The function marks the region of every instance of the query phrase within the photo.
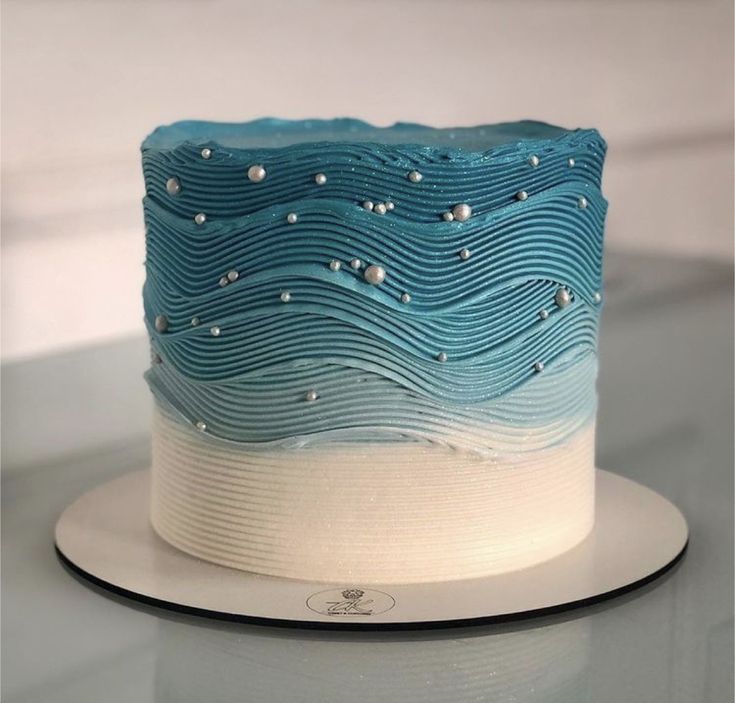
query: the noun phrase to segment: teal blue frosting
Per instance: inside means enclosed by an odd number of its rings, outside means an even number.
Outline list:
[[[144,306],[152,347],[163,363],[152,365],[146,377],[162,408],[185,422],[205,421],[212,437],[249,446],[299,445],[337,440],[454,442],[456,436],[473,449],[488,450],[488,427],[498,446],[510,443],[516,429],[548,427],[548,443],[559,441],[593,417],[603,229],[607,204],[599,189],[606,144],[595,130],[567,130],[535,122],[443,130],[405,123],[382,129],[354,120],[290,122],[268,119],[240,125],[185,122],[157,129],[143,144],[147,257]],[[464,222],[442,220],[442,215],[461,202],[472,206],[472,216]],[[383,266],[385,282],[373,286],[363,279],[365,265]],[[361,207],[362,201],[393,202],[396,208],[382,215]],[[250,182],[246,173],[253,164],[263,164],[268,174],[262,182]],[[561,286],[571,293],[571,304],[559,308],[554,295]],[[222,287],[219,282],[229,271],[238,271],[238,279]],[[165,314],[168,328],[157,332],[154,319]],[[169,194],[165,183],[178,178],[179,193]],[[406,177],[413,169],[423,174],[420,183]],[[309,389],[320,395],[315,403],[304,400]],[[364,263],[359,271],[348,266],[355,257]],[[314,182],[317,172],[328,176],[325,185]],[[197,212],[207,215],[203,225],[193,221]],[[458,252],[466,247],[472,255],[464,261]],[[343,265],[335,272],[328,266],[333,259]],[[289,303],[280,301],[284,290],[292,295]]]

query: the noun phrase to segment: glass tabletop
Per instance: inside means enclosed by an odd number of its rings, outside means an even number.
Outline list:
[[[513,624],[399,633],[339,633],[225,624],[142,608],[84,587],[59,564],[53,550],[53,525],[64,508],[87,488],[148,463],[149,398],[140,376],[147,361],[146,341],[141,338],[3,367],[2,596],[2,697],[6,703],[86,702],[373,701],[577,701],[716,702],[732,700],[733,618],[733,268],[709,263],[610,254],[606,264],[606,304],[602,322],[598,465],[648,485],[679,505],[690,523],[691,543],[685,559],[662,579],[623,597],[571,613]]]

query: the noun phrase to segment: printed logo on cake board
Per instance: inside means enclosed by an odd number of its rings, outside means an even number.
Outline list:
[[[351,587],[342,589],[336,588],[318,592],[309,596],[306,601],[307,607],[313,611],[328,616],[342,617],[375,615],[386,612],[394,607],[396,603],[395,599],[390,595],[381,591],[363,588]]]

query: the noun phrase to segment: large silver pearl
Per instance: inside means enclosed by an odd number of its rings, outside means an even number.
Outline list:
[[[458,221],[463,222],[469,219],[472,214],[472,210],[471,206],[465,203],[461,203],[453,206],[452,212],[454,219]]]
[[[221,336],[221,328],[218,326],[214,326],[210,328],[210,332],[212,336],[217,337]]]
[[[541,372],[544,370],[545,366],[543,362],[538,361],[534,363],[534,370],[537,372]]]
[[[436,357],[439,362],[443,363],[447,361],[448,357],[448,355],[444,352],[440,352]]]
[[[469,249],[465,248],[462,248],[459,253],[459,257],[463,260],[467,260],[471,257],[471,253]]]
[[[593,295],[593,301],[597,304],[599,304],[602,300],[602,296],[600,292],[596,291]]]
[[[454,220],[454,216],[452,212],[447,212],[443,213],[442,217],[444,221],[450,222]]]
[[[305,400],[308,402],[314,402],[319,399],[319,395],[317,391],[312,389],[308,391],[305,395]]]
[[[376,265],[369,265],[364,272],[364,279],[369,283],[373,285],[377,285],[381,283],[385,280],[386,273],[383,267]]]
[[[203,159],[207,160],[211,158],[212,154],[212,150],[209,148],[203,148],[201,151],[201,155]]]
[[[557,289],[554,300],[558,307],[563,308],[567,306],[571,303],[571,293],[564,287]]]
[[[587,199],[583,196],[578,199],[578,207],[581,209],[586,209],[588,205]]]
[[[368,211],[372,211],[374,207],[374,203],[371,201],[367,200],[362,202],[362,207]]]
[[[207,425],[204,421],[200,420],[196,422],[196,428],[201,432],[205,432],[207,429]]]
[[[408,292],[404,292],[401,296],[400,299],[402,303],[407,304],[411,302],[411,296]]]
[[[569,158],[567,163],[570,168],[572,168],[575,166],[575,162],[576,163],[574,158]]]
[[[314,179],[316,184],[318,185],[322,185],[326,184],[327,180],[327,176],[323,173],[319,173],[315,175]]]
[[[201,323],[201,321],[199,317],[193,317],[191,320],[191,325],[192,327],[196,327],[200,325]]]
[[[538,312],[540,319],[545,320],[549,317],[549,312],[545,308]]]
[[[528,199],[528,194],[527,192],[522,190],[517,193],[516,194],[516,199],[520,201],[524,201]]]
[[[250,181],[253,182],[259,182],[263,181],[266,177],[267,173],[265,168],[261,164],[257,164],[249,167],[247,174]]]
[[[239,273],[235,270],[230,270],[227,275],[227,280],[228,278],[229,282],[233,282],[237,281],[239,277]]]
[[[383,203],[376,203],[372,211],[378,214],[382,215],[386,214],[387,209],[385,204]]]
[[[170,177],[166,182],[166,189],[169,194],[173,196],[177,195],[181,190],[181,185],[179,179],[175,177]]]
[[[219,279],[219,286],[224,288],[224,287],[228,285],[229,281],[230,280],[226,277],[228,276],[224,276]]]
[[[297,214],[292,212],[288,214],[286,219],[289,224],[295,224],[298,220],[298,216]]]
[[[535,154],[530,156],[528,160],[530,165],[535,168],[539,165],[540,161],[539,157]]]
[[[286,303],[290,302],[292,297],[290,292],[288,291],[284,291],[280,294],[280,298],[282,302]]]
[[[340,261],[336,260],[331,260],[329,266],[330,270],[335,272],[340,270],[342,265]]]
[[[407,175],[408,179],[413,183],[420,183],[423,179],[423,175],[417,170],[411,170]]]
[[[354,258],[350,261],[350,265],[354,270],[360,269],[362,265],[362,261],[358,258]]]
[[[206,221],[207,219],[205,214],[203,213],[199,213],[195,215],[194,220],[197,225],[203,225]]]
[[[160,314],[155,317],[154,323],[155,329],[159,332],[165,332],[168,330],[169,326],[168,318],[164,314]]]

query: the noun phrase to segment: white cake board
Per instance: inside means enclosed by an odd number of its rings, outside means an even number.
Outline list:
[[[210,564],[181,552],[158,537],[149,524],[149,471],[138,471],[110,481],[83,495],[62,514],[55,531],[57,552],[65,565],[88,581],[104,589],[142,603],[189,614],[227,620],[315,628],[346,629],[407,629],[505,621],[567,610],[625,593],[662,575],[682,557],[688,542],[687,522],[675,506],[655,492],[619,475],[597,470],[596,523],[592,533],[580,545],[554,559],[526,569],[483,578],[419,584],[366,585],[358,583],[321,583],[263,576]],[[341,591],[352,589],[345,598]]]

